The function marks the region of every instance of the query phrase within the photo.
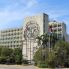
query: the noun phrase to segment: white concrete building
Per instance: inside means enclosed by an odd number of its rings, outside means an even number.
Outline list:
[[[67,34],[67,42],[69,42],[69,34]]]
[[[27,17],[24,19],[23,34],[23,53],[22,51],[23,55],[23,58],[27,59],[30,63],[31,60],[33,60],[33,56],[38,47],[37,48],[37,43],[36,38],[37,36],[42,34],[46,32],[48,32],[48,15],[43,13],[43,14],[33,16]]]
[[[63,39],[67,40],[66,35],[67,35],[66,30],[66,24],[63,22],[51,21],[50,20],[49,25],[50,32],[52,32],[56,33],[58,38],[65,38]]]
[[[22,28],[16,28],[14,29],[9,29],[1,30],[0,33],[0,46],[4,47],[15,48],[22,48]]]

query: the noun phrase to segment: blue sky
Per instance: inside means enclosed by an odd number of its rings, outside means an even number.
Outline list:
[[[31,14],[31,16],[36,14],[39,13],[43,13],[43,12],[48,14],[49,15],[49,19],[51,20],[62,21],[60,22],[65,22],[67,26],[67,33],[69,33],[69,26],[68,28],[69,24],[69,6],[68,8],[69,4],[69,0],[0,0],[0,29],[10,28],[21,27],[23,24],[23,20],[25,16],[30,16]]]

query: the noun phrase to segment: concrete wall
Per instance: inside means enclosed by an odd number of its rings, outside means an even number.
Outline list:
[[[48,32],[48,15],[43,13],[44,14],[40,14],[33,16],[26,17],[24,20],[23,33],[24,36],[24,31],[26,27],[26,24],[31,21],[33,21],[38,24],[40,32],[39,35],[43,35],[41,34]],[[28,60],[32,60],[33,58],[33,56],[37,48],[37,41],[35,39],[31,40],[25,40],[23,35],[23,50],[22,54],[23,52],[23,57]]]

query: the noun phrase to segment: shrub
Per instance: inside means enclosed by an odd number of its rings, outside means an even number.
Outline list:
[[[6,59],[8,58],[2,56],[1,58],[0,56],[0,62],[1,64],[5,64],[6,63]]]
[[[22,63],[24,64],[28,64],[28,61],[27,60],[23,60]]]
[[[48,67],[46,63],[45,62],[41,62],[41,61],[36,65],[40,68],[47,68]]]

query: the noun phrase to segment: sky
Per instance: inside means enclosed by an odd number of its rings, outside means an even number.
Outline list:
[[[45,13],[49,15],[49,20],[55,20],[61,22],[65,22],[65,23],[67,27],[67,32],[69,35],[69,0],[0,0],[0,30],[8,28],[15,28],[22,27],[24,22],[23,21],[26,16],[30,16],[35,15],[39,13]]]

